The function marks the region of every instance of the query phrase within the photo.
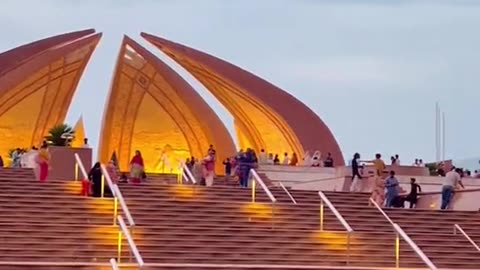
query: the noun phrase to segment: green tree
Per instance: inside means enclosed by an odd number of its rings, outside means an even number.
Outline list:
[[[66,146],[68,142],[72,139],[74,135],[74,131],[72,127],[66,124],[60,124],[53,127],[49,130],[48,134],[45,138],[49,144],[56,146]]]

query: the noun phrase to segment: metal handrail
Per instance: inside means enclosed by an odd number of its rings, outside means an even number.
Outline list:
[[[346,262],[348,266],[350,259],[350,246],[351,234],[353,230],[346,220],[343,217],[331,202],[322,191],[319,191],[318,193],[321,199],[320,202],[320,231],[324,231],[324,202],[328,207],[339,221],[345,229],[347,232],[346,236],[347,244]]]
[[[250,174],[254,180],[252,183],[252,202],[255,202],[256,182],[258,182],[267,195],[273,204],[274,203],[278,200],[275,197],[263,181],[259,176],[257,172],[252,168],[251,170],[250,168]]]
[[[75,166],[75,181],[79,180],[78,179],[79,171],[80,168],[80,172],[83,174],[84,179],[87,179],[88,181],[88,174],[80,157],[77,152],[76,154],[75,152],[74,156],[76,161]]]
[[[323,231],[323,212],[324,214],[323,207],[323,203],[325,203],[346,230],[346,231],[350,233],[354,231],[353,230],[346,220],[343,217],[331,202],[322,191],[319,191],[318,193],[321,199],[321,207],[320,226],[320,230]]]
[[[144,262],[142,256],[141,256],[133,239],[123,219],[119,214],[117,217],[119,227],[120,227],[121,231],[119,232],[118,245],[118,256],[117,261],[119,262],[121,261],[122,239],[122,232],[125,237],[132,253],[140,269],[144,266]]]
[[[181,177],[187,181],[185,182],[192,182],[192,184],[197,184],[197,182],[195,178],[192,173],[188,167],[184,162],[180,162],[179,167],[181,170]]]
[[[126,204],[125,200],[117,184],[114,185],[115,191],[116,197],[117,197],[120,204],[121,208],[127,219],[128,223],[130,227],[134,227],[135,225],[135,223],[127,205]]]
[[[115,259],[113,257],[109,262],[112,270],[120,270],[120,269]]]
[[[398,270],[398,268],[390,267],[374,267],[352,266],[324,266],[302,265],[278,265],[272,264],[268,265],[254,264],[212,264],[194,263],[190,264],[186,263],[144,263],[144,266],[166,268],[164,267],[190,268],[194,269],[199,267],[203,269],[235,268],[244,269],[279,269],[277,268],[286,269],[298,269],[313,270],[317,269],[336,270]],[[111,263],[87,262],[50,262],[46,261],[42,262],[36,261],[0,261],[0,266],[76,266],[111,266]],[[127,267],[134,267],[138,264],[127,263],[123,263],[120,265]],[[410,270],[429,270],[426,268],[407,268]]]
[[[409,245],[425,264],[432,270],[436,270],[438,269],[428,257],[424,253],[418,246],[398,224],[393,222],[388,216],[384,210],[370,197],[370,201],[377,209],[387,220],[393,227],[396,232],[396,247],[395,251],[396,259],[396,267],[399,268],[400,245],[400,241],[399,236],[401,236]]]
[[[114,184],[105,166],[102,163],[101,168],[103,176],[111,190],[112,194],[115,198],[114,203],[114,223],[115,225],[117,210],[117,200],[120,205],[121,208],[127,219],[128,223],[130,227],[134,227],[135,223],[126,203],[122,194],[117,184]]]
[[[294,204],[297,204],[297,202],[294,198],[293,196],[284,185],[282,182],[278,182],[279,184],[282,188],[287,194],[291,200]]]
[[[480,252],[480,248],[473,240],[458,224],[454,224],[454,232],[455,236],[457,234],[457,230],[460,231],[469,242]]]

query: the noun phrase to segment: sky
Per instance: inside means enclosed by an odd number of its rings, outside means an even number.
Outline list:
[[[357,151],[367,158],[379,151],[388,157],[398,153],[403,163],[411,163],[415,157],[433,161],[435,154],[435,104],[437,100],[446,116],[446,157],[456,159],[480,156],[480,127],[478,118],[480,54],[480,1],[470,0],[231,0],[79,0],[2,0],[0,6],[0,52],[14,47],[56,34],[91,28],[103,33],[103,37],[89,64],[76,92],[67,117],[66,122],[72,125],[83,114],[87,134],[93,147],[97,145],[105,100],[108,93],[116,58],[123,34],[129,35],[173,67],[192,84],[219,115],[229,130],[233,130],[232,117],[202,86],[176,64],[141,38],[138,34],[143,31],[169,39],[217,56],[254,73],[294,95],[318,114],[330,128],[337,139],[346,160]]]

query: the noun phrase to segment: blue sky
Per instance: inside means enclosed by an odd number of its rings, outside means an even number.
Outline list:
[[[480,37],[477,33],[480,25],[480,1],[470,0],[278,0],[240,0],[236,1],[214,0],[134,0],[76,1],[46,0],[38,1],[2,0],[0,15],[1,34],[0,51],[52,35],[87,28],[94,28],[105,34],[89,65],[76,93],[67,118],[71,125],[83,113],[87,134],[93,145],[97,144],[105,99],[108,92],[115,60],[123,34],[128,34],[163,59],[167,58],[139,37],[141,31],[149,32],[193,47],[225,59],[266,79],[293,94],[313,109],[329,126],[338,140],[346,159],[358,150],[365,157],[379,151],[388,156],[399,153],[403,162],[408,162],[418,156],[430,161],[435,157],[434,126],[435,101],[439,101],[446,116],[446,156],[452,158],[478,157],[480,152],[478,119],[480,54]],[[174,63],[166,59],[170,63],[193,84],[232,130],[231,116],[197,82]]]

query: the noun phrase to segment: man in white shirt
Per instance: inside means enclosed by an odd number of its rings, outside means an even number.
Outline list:
[[[266,164],[268,163],[268,159],[267,154],[264,149],[261,149],[258,159],[259,159],[259,164],[262,165]]]
[[[83,143],[82,148],[90,148],[89,144],[88,143],[88,138],[84,138],[84,145]]]
[[[289,160],[288,153],[284,153],[284,158],[282,162],[282,165],[288,165],[289,164]]]
[[[462,176],[462,169],[456,168],[457,169],[453,169],[446,174],[444,178],[444,183],[442,187],[442,202],[441,209],[447,209],[447,208],[453,197],[455,188],[459,185],[463,188],[465,188],[461,180]]]

